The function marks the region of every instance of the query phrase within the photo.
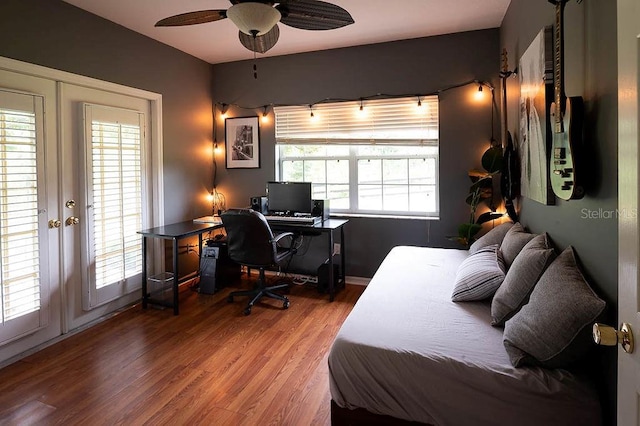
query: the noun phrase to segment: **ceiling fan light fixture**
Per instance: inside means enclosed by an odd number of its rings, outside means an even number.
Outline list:
[[[252,2],[238,3],[229,8],[226,13],[228,18],[236,25],[241,32],[251,36],[258,36],[263,35],[271,30],[281,18],[281,13],[275,8],[267,4]]]

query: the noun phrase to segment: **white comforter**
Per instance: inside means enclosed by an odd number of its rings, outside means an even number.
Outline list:
[[[341,407],[366,409],[371,412],[436,425],[596,425],[601,423],[598,397],[590,384],[567,370],[550,370],[539,368],[513,368],[502,344],[502,329],[490,326],[490,308],[488,302],[454,303],[450,299],[457,267],[469,254],[462,250],[410,247],[396,247],[389,253],[342,327],[334,342],[329,357],[331,398]]]

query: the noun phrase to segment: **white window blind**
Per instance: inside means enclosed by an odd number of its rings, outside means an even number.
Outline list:
[[[132,111],[86,104],[85,115],[87,130],[86,160],[89,215],[88,234],[90,277],[90,287],[89,292],[93,294],[88,303],[88,308],[98,305],[121,295],[121,285],[129,279],[142,273],[141,237],[136,232],[142,229],[143,214],[142,140],[144,136],[144,114]]]
[[[283,106],[274,108],[275,116],[276,141],[280,144],[385,144],[438,146],[438,96],[411,97],[328,103],[322,103],[311,106]]]
[[[0,243],[1,269],[0,273],[2,284],[0,295],[2,302],[2,323],[38,310],[41,302],[38,220],[38,207],[37,134],[35,110],[25,111],[5,109],[0,108]]]

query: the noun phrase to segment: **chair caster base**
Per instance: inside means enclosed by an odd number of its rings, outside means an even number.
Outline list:
[[[290,302],[287,298],[283,303],[283,309],[288,309],[290,305]]]

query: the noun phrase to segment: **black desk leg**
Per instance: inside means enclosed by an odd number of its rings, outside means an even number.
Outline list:
[[[333,303],[335,291],[334,275],[333,273],[334,263],[333,249],[334,243],[334,239],[333,232],[331,229],[328,234],[329,234],[329,268],[328,272],[329,294],[329,301]]]
[[[345,245],[344,230],[344,226],[340,227],[340,241],[341,247],[340,251],[341,255],[341,266],[340,264],[341,274],[342,284],[345,289],[346,287],[346,264]]]
[[[179,315],[179,301],[178,268],[178,239],[173,237],[173,270],[174,274],[173,277],[173,303],[174,315]]]
[[[203,246],[203,242],[202,233],[199,233],[198,236],[199,247],[198,256],[197,275],[199,278],[201,273],[201,272],[200,268],[202,255]]]
[[[142,308],[145,309],[147,308],[148,295],[147,280],[147,261],[146,257],[147,253],[146,254],[147,248],[147,239],[144,235],[142,238],[142,277],[141,275],[142,281]]]

